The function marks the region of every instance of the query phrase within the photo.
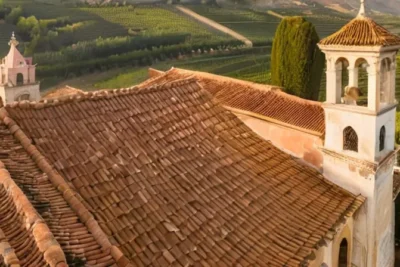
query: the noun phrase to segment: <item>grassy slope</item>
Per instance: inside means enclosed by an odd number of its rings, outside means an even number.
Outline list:
[[[210,55],[204,56],[198,56],[181,60],[172,60],[164,62],[158,62],[150,67],[165,71],[173,67],[183,68],[208,72],[261,83],[269,83],[268,69],[269,69],[270,56],[261,52],[260,53],[247,55],[228,55],[215,57]],[[48,84],[45,91],[49,89],[53,89],[56,83],[58,87],[67,84],[74,87],[83,88],[87,90],[91,90],[113,88],[122,88],[131,86],[140,83],[148,78],[147,71],[148,67],[142,68],[129,68],[111,70],[100,73],[91,74],[63,81],[54,80],[47,81]]]
[[[204,26],[189,19],[184,16],[165,8],[157,7],[140,6],[135,8],[129,7],[84,8],[79,9],[91,14],[94,14],[109,22],[123,26],[127,29],[131,29],[145,36],[154,36],[179,33],[188,33],[192,34],[192,42],[202,42],[205,40],[220,40],[228,38],[225,35],[212,32]]]
[[[261,41],[271,41],[274,35],[276,28],[280,21],[280,19],[265,12],[256,12],[251,10],[247,10],[231,8],[222,8],[200,5],[193,5],[188,7],[199,14],[215,21],[245,36],[254,42]]]

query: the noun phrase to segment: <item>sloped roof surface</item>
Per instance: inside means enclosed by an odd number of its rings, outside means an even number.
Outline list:
[[[248,265],[273,266],[296,266],[307,261],[322,239],[332,237],[332,232],[342,219],[351,216],[365,199],[353,195],[324,179],[317,171],[301,165],[286,154],[260,138],[231,113],[211,100],[211,96],[192,80],[184,80],[157,87],[137,88],[87,94],[53,102],[43,103],[21,103],[6,107],[1,116],[4,121],[14,120],[63,180],[77,196],[94,217],[112,245],[117,245],[134,266],[185,266],[189,264],[220,266]],[[126,260],[119,265],[125,266]]]
[[[347,24],[337,32],[321,40],[320,43],[322,45],[331,45],[354,46],[385,46],[400,45],[400,37],[392,33],[383,27],[376,23],[373,19],[366,17],[362,16],[358,16]]]
[[[161,84],[170,82],[174,80],[193,77],[197,79],[203,88],[210,92],[216,100],[224,106],[260,115],[276,123],[280,123],[311,131],[322,136],[325,131],[325,116],[321,103],[302,99],[282,92],[279,87],[254,83],[221,76],[202,72],[174,68],[161,75],[157,75],[138,86],[145,87],[154,84]]]
[[[39,215],[23,192],[15,183],[11,178],[8,172],[4,167],[3,163],[0,162],[0,256],[4,266],[31,266],[53,266],[64,267],[66,262],[64,254],[60,246],[50,231],[47,225]]]
[[[113,264],[114,262],[109,250],[103,251],[101,247],[77,215],[64,198],[63,194],[59,191],[49,178],[49,176],[39,168],[35,162],[17,139],[13,135],[10,129],[4,123],[0,123],[0,158],[11,175],[12,179],[23,191],[32,206],[47,224],[50,230],[60,245],[66,257],[69,266],[82,266],[82,264],[87,264],[92,266],[98,264]],[[21,257],[21,266],[27,266],[31,259],[30,257],[24,262]],[[26,243],[27,249],[32,246],[32,242]],[[4,226],[0,217],[0,228]],[[5,211],[9,216],[11,211]],[[18,197],[17,204],[21,201]],[[12,130],[15,131],[15,125]],[[0,204],[0,210],[3,205]]]

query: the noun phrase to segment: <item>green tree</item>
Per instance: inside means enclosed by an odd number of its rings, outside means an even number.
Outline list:
[[[304,98],[314,100],[318,100],[321,77],[323,72],[325,59],[324,55],[319,49],[317,45],[319,38],[314,26],[302,17],[286,17],[281,22],[276,32],[272,48],[271,63],[271,78],[273,84],[283,87],[286,92]]]
[[[12,24],[17,24],[18,21],[21,16],[22,16],[23,12],[22,8],[20,6],[12,9],[10,13],[5,17],[6,22]]]
[[[28,40],[32,38],[37,35],[40,35],[40,30],[41,30],[39,22],[36,18],[35,16],[31,16],[27,18],[21,16],[17,24],[18,33],[25,39],[23,40]]]

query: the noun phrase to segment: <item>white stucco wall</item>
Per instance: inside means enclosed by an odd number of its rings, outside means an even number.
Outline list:
[[[367,113],[362,113],[366,109],[363,107],[355,107],[351,109],[340,109],[340,107],[328,106],[325,107],[326,119],[326,128],[325,147],[328,149],[355,157],[373,162],[382,160],[388,153],[394,149],[395,121],[395,107],[388,111],[375,116]],[[350,125],[354,129],[358,136],[358,153],[350,151],[343,151],[343,130]],[[379,152],[379,137],[381,126],[385,126],[386,131],[385,144],[385,150]]]
[[[40,85],[38,84],[28,84],[30,85],[26,85],[14,87],[2,87],[5,92],[6,105],[11,103],[14,102],[17,97],[24,94],[29,94],[30,96],[30,101],[38,101],[41,99],[40,92]]]
[[[234,113],[236,116],[261,137],[272,142],[275,146],[288,153],[296,157],[301,159],[318,169],[322,169],[323,156],[319,148],[323,146],[323,140],[318,136],[302,131],[280,125],[243,114]]]
[[[381,176],[376,182],[375,192],[376,196],[376,213],[375,222],[376,240],[377,266],[382,267],[390,267],[394,266],[394,243],[393,220],[394,212],[393,214],[393,209],[394,204],[392,194],[393,196],[393,175],[391,171],[387,171],[381,174]]]

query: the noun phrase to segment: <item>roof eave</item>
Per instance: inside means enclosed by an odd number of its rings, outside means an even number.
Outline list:
[[[358,46],[338,45],[328,45],[319,43],[318,46],[322,51],[337,52],[341,52],[345,51],[352,52],[367,52],[376,53],[394,51],[398,51],[400,48],[400,44],[396,45],[385,46],[381,45],[375,46]]]

